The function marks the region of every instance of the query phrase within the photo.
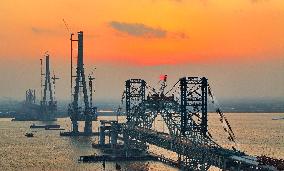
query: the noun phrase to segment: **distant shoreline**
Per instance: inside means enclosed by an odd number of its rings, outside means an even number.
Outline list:
[[[280,116],[278,117],[271,118],[274,120],[282,120],[284,119],[284,112],[223,112],[226,114],[280,114]],[[104,114],[100,114],[97,116],[117,116],[116,114],[110,113],[112,114],[105,112],[102,113]],[[6,116],[8,115],[4,116],[6,115],[2,116],[0,114],[0,118],[16,118],[12,116]],[[65,115],[67,116],[62,115],[56,118],[67,118],[70,116]],[[214,114],[217,112],[209,111],[208,114]],[[127,116],[125,115],[118,115],[121,116]],[[281,116],[282,114],[283,116]]]

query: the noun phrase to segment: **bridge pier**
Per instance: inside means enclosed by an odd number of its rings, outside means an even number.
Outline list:
[[[106,131],[108,131],[107,134],[109,137],[109,145],[110,143],[111,147],[115,147],[117,144],[119,130],[117,121],[113,121],[111,120],[109,121],[105,120],[101,120],[100,122],[101,124],[99,128],[99,144],[102,146],[106,145],[105,142],[106,135]]]
[[[112,124],[111,122],[111,129],[110,133],[111,143],[111,148],[114,148],[115,150],[117,143],[118,137],[117,122],[113,122]]]
[[[99,133],[99,144],[103,146],[104,144],[105,146],[105,127],[104,126],[100,126]]]

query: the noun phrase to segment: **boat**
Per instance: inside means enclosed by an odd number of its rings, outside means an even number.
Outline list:
[[[284,120],[284,117],[274,117],[276,118],[272,118],[272,120]]]
[[[33,137],[35,135],[32,133],[26,133],[25,136],[28,137]]]
[[[66,130],[63,128],[50,128],[46,127],[45,130]]]
[[[39,128],[52,129],[50,128],[55,129],[59,129],[60,127],[61,126],[56,124],[46,125],[35,125],[34,122],[31,126],[30,124],[30,128]]]

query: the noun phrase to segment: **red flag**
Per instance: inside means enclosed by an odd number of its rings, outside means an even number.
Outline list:
[[[167,75],[160,75],[160,80],[167,81]]]

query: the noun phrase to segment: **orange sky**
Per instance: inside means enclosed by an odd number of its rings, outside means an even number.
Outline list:
[[[0,83],[0,96],[23,98],[25,90],[29,88],[35,88],[39,91],[40,79],[39,58],[43,57],[45,50],[50,52],[52,68],[61,77],[57,85],[57,96],[62,99],[68,99],[70,90],[69,79],[70,46],[69,35],[62,20],[64,18],[73,32],[84,30],[84,47],[86,74],[95,66],[97,67],[96,74],[96,98],[101,99],[109,98],[120,99],[124,84],[124,80],[131,78],[143,78],[154,83],[160,74],[168,74],[172,83],[182,76],[206,76],[214,86],[217,96],[233,98],[251,97],[255,98],[270,97],[284,97],[284,0],[278,0],[86,0],[82,1],[76,0],[1,0],[0,11]],[[109,94],[106,98],[105,94]]]
[[[64,18],[73,32],[83,30],[85,34],[85,56],[91,60],[122,63],[129,63],[143,65],[169,64],[202,62],[208,63],[217,59],[232,61],[244,60],[253,58],[261,60],[284,57],[284,0],[205,0],[201,1],[181,0],[122,0],[118,1],[110,0],[93,0],[87,1],[63,0],[59,1],[51,0],[29,0],[25,1],[19,0],[3,0],[0,7],[0,19],[1,23],[0,32],[0,57],[6,57],[17,58],[21,57],[30,58],[39,58],[47,49],[57,58],[64,58],[68,57],[69,36],[62,20]],[[120,24],[120,30],[113,26],[111,22]]]

